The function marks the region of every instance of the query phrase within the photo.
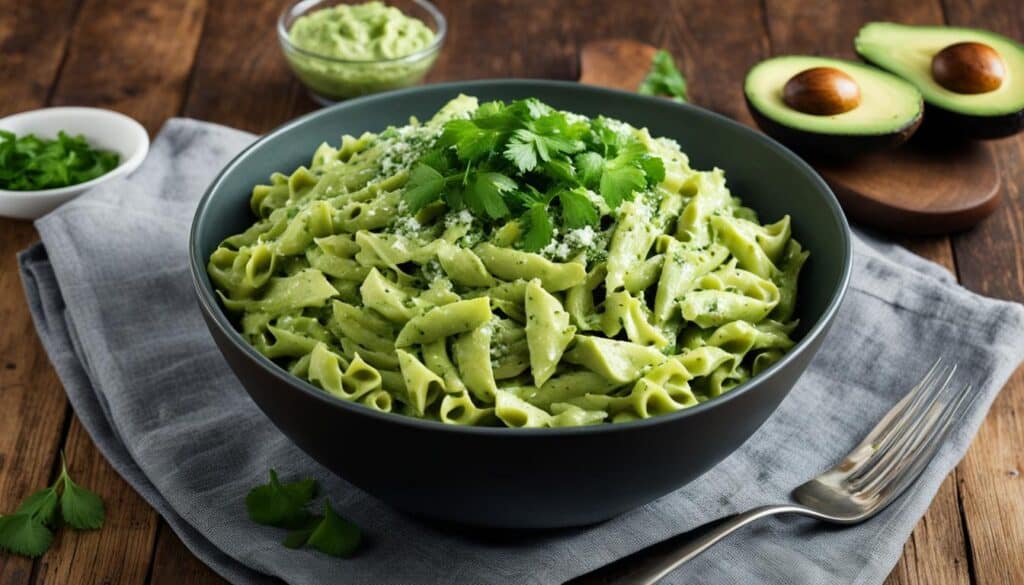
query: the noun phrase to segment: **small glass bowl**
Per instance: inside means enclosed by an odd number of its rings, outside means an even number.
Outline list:
[[[443,14],[428,0],[386,0],[386,4],[424,22],[435,34],[433,42],[421,50],[400,58],[373,60],[344,60],[311,52],[294,45],[289,38],[289,32],[293,23],[300,17],[315,10],[342,4],[362,3],[367,0],[299,0],[289,4],[281,14],[277,24],[278,37],[286,59],[294,73],[307,88],[314,100],[323,105],[328,105],[348,98],[411,86],[420,82],[434,64],[445,39],[447,24]]]

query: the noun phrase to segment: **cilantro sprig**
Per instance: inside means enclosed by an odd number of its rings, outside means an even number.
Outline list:
[[[658,50],[653,57],[650,70],[638,89],[639,94],[669,97],[676,101],[683,102],[687,101],[687,82],[677,67],[671,54],[665,50]]]
[[[533,98],[506,103],[497,101],[481,104],[470,118],[446,121],[434,148],[424,153],[411,170],[404,197],[411,213],[438,202],[455,211],[467,209],[486,226],[517,218],[523,229],[518,245],[528,251],[538,251],[551,242],[556,230],[598,226],[602,215],[610,215],[623,202],[663,181],[665,172],[661,159],[651,154],[633,133],[616,132],[607,118],[588,119],[570,116]]]
[[[0,130],[0,189],[13,190],[37,190],[63,187],[85,182],[105,174],[117,166],[120,158],[118,153],[92,148],[83,136],[70,136],[61,130],[55,140],[41,139],[31,134],[20,137],[11,132]]]
[[[58,507],[63,524],[77,530],[95,530],[102,526],[105,513],[103,501],[98,495],[80,486],[70,478],[63,455],[61,473],[53,485],[33,493],[23,501],[13,514],[0,516],[0,550],[19,555],[33,557],[41,556],[51,545],[58,522],[57,513]]]
[[[330,556],[349,557],[357,550],[362,541],[362,534],[358,527],[338,514],[327,500],[323,501],[323,514],[315,514],[308,509],[318,495],[318,486],[315,480],[310,478],[281,483],[275,470],[271,469],[269,473],[270,481],[266,484],[255,487],[247,495],[245,501],[247,512],[251,520],[257,523],[290,530],[283,541],[284,546],[297,549],[307,545]]]

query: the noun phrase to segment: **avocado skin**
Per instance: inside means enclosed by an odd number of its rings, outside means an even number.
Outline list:
[[[871,135],[842,135],[811,132],[790,127],[766,116],[745,96],[747,107],[758,127],[768,135],[805,157],[831,159],[848,158],[899,146],[908,140],[922,122],[923,117],[919,115],[905,126],[888,133]]]
[[[925,125],[933,134],[945,133],[951,137],[984,140],[1008,137],[1024,130],[1024,109],[1011,113],[998,116],[975,116],[952,111],[926,103],[925,108]]]

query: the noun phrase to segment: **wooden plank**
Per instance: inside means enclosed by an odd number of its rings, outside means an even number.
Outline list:
[[[148,505],[113,469],[92,443],[76,417],[72,421],[65,449],[70,473],[77,483],[97,492],[104,500],[106,511],[104,526],[100,530],[80,532],[64,528],[58,531],[51,550],[38,561],[35,583],[71,583],[84,585],[145,583],[156,536],[157,516]]]
[[[276,38],[276,20],[284,4],[276,2],[252,2],[248,0],[220,0],[210,4],[187,100],[183,109],[184,115],[254,132],[265,132],[298,115],[310,111],[316,107],[288,68]]]
[[[1024,583],[1024,484],[1024,414],[1021,409],[1024,399],[1024,373],[1018,371],[1001,392],[966,457],[958,469],[960,493],[971,550],[972,569],[978,585]],[[1024,136],[1018,136],[992,143],[1003,172],[1004,203],[994,214],[971,231],[953,239],[961,281],[968,287],[990,296],[1024,302],[1024,203],[1021,191],[1024,179]],[[946,12],[950,24],[995,30],[1019,41],[1024,40],[1024,6],[1019,2],[997,2],[983,0],[969,3],[948,2]]]
[[[85,0],[80,10],[86,17],[79,19],[71,40],[66,61],[53,97],[53,105],[86,105],[107,108],[123,112],[135,118],[153,134],[168,118],[180,112],[202,26],[206,0],[164,0],[157,2],[142,0]]]
[[[0,46],[3,52],[3,65],[0,69],[0,116],[40,107],[45,104],[64,57],[70,30],[78,10],[79,0],[43,0],[28,2],[21,0],[2,0],[0,4],[0,10],[5,15],[0,21]]]
[[[0,512],[10,512],[29,494],[46,486],[52,479],[53,463],[59,448],[69,410],[62,387],[40,344],[26,306],[14,254],[38,238],[30,223],[0,219],[0,324],[0,398]],[[29,583],[32,565],[31,559],[0,554],[0,583],[13,584]]]
[[[177,585],[184,583],[191,585],[220,585],[227,582],[194,556],[165,522],[161,520],[151,574],[148,585]]]
[[[121,111],[137,119],[152,133],[169,117],[178,113],[184,101],[189,73],[198,44],[205,11],[205,0],[170,0],[154,3],[143,0],[84,0],[81,13],[90,15],[78,22],[73,31],[64,67],[54,90],[53,103],[97,106]],[[103,530],[92,532],[61,531],[52,548],[35,566],[36,583],[144,583],[154,550],[158,516],[109,465],[92,444],[76,417],[69,428],[64,450],[83,484],[100,493],[107,504],[107,519]]]
[[[69,411],[64,393],[35,333],[24,299],[15,254],[38,238],[30,223],[0,218],[0,324],[0,443],[0,512],[9,512],[28,494],[47,485],[52,477],[54,458],[58,450]],[[43,106],[60,69],[79,0],[42,0],[35,2],[0,0],[0,47],[4,48],[0,72],[0,116]],[[21,584],[30,582],[33,563],[30,559],[0,554],[0,584]]]
[[[891,20],[900,22],[941,24],[943,20],[942,6],[936,1],[905,3],[881,2],[838,3],[822,0],[807,2],[796,0],[767,0],[767,24],[772,52],[776,54],[803,53],[856,58],[851,41],[862,24],[872,20]],[[916,527],[904,548],[904,554],[886,581],[887,585],[942,583],[970,583],[966,560],[967,546],[963,533],[954,471],[943,483],[929,510]],[[904,239],[901,243],[917,253],[941,264],[953,272],[954,264],[949,237]]]

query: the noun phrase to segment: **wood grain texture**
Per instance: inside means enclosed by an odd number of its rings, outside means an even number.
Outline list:
[[[118,475],[95,447],[76,417],[72,422],[64,451],[68,459],[69,472],[76,482],[98,493],[104,501],[106,513],[102,529],[93,531],[76,531],[65,528],[59,530],[49,552],[42,557],[38,564],[34,583],[41,585],[51,583],[64,583],[80,585],[141,584],[145,582],[156,536],[157,516],[144,500]]]
[[[0,218],[0,372],[0,513],[12,510],[24,497],[49,483],[69,409],[63,391],[35,333],[24,299],[15,254],[38,238],[30,223]],[[58,75],[77,10],[78,0],[42,0],[35,2],[0,0],[0,52],[0,116],[43,106]],[[0,554],[0,583],[11,585],[30,583],[33,560]]]
[[[170,117],[179,113],[197,47],[205,11],[205,0],[84,0],[80,11],[88,17],[79,19],[71,39],[66,60],[52,100],[53,105],[86,105],[109,108],[131,115],[153,133]]]
[[[78,12],[79,0],[41,0],[29,2],[22,0],[2,0],[0,6],[3,16],[0,21],[0,116],[39,107],[46,102],[64,57],[71,26]]]
[[[996,400],[988,417],[958,470],[959,488],[971,550],[972,569],[978,585],[1024,584],[1024,479],[1020,476],[1024,469],[1024,375],[1019,370]],[[1024,202],[1021,191],[1024,179],[1024,135],[993,142],[1003,173],[1004,204],[994,214],[970,232],[955,237],[953,243],[962,283],[986,295],[1024,302]],[[999,2],[980,0],[972,3],[948,2],[945,8],[950,24],[990,29],[1018,40],[1024,39],[1024,5],[1020,2]]]
[[[165,522],[161,521],[158,534],[151,572],[148,585],[177,585],[185,583],[192,585],[219,585],[227,582],[194,556]]]
[[[41,346],[25,304],[14,252],[26,247],[38,237],[31,224],[0,218],[0,324],[0,399],[0,513],[13,510],[25,496],[51,483],[53,474],[53,463],[60,447],[65,419],[70,411],[61,385]],[[28,584],[33,562],[27,558],[9,556],[0,553],[0,584]]]
[[[276,39],[275,25],[283,3],[275,2],[253,2],[249,0],[217,0],[208,6],[200,47],[183,112],[186,116],[212,121],[252,132],[265,132],[296,116],[316,108],[299,82],[292,76]]]

